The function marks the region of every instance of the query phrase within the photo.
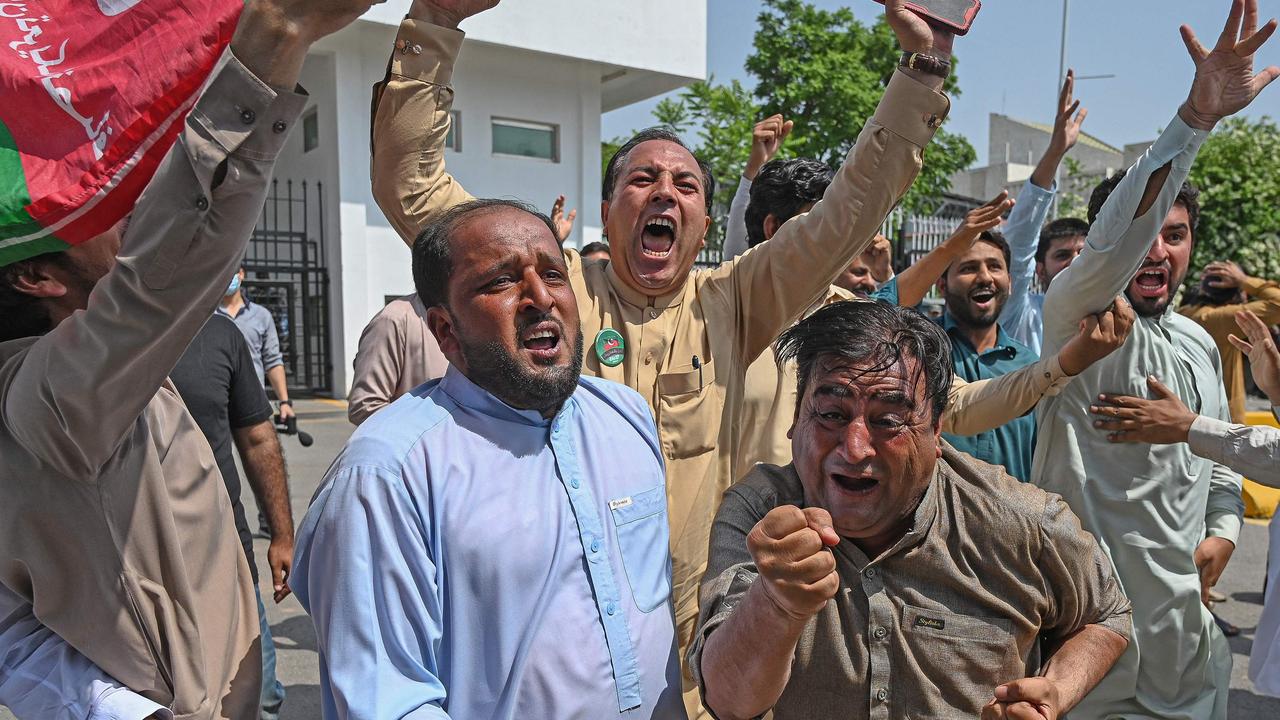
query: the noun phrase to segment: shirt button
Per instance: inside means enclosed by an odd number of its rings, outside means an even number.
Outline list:
[[[198,210],[203,211],[207,211],[209,207],[209,203],[208,198],[202,195],[197,198],[195,204]]]
[[[876,639],[883,639],[887,636],[888,632],[884,627],[878,627],[874,630],[873,634]]]
[[[617,609],[616,605],[612,602],[611,602],[606,605],[606,612],[610,617],[616,614]]]
[[[245,109],[240,112],[240,117],[243,123],[247,125],[253,124],[256,120],[256,114],[254,110],[250,109]]]
[[[886,701],[888,697],[888,690],[882,688],[877,691],[876,696],[877,699],[882,702]]]
[[[570,481],[570,485],[573,489],[577,489],[580,487],[580,483],[578,479],[575,478]]]
[[[868,579],[874,579],[876,575],[876,571],[875,568],[866,568],[863,572],[864,577]]]
[[[648,365],[652,364],[653,358],[652,353],[647,353],[644,358],[644,365]]]
[[[272,128],[275,133],[279,134],[284,133],[287,129],[287,123],[282,120],[278,120],[273,123]]]
[[[658,315],[657,311],[653,308],[649,308],[648,313],[650,319],[656,319]]]
[[[590,550],[593,554],[599,552],[600,546],[600,542],[598,539],[594,539],[590,545]]]

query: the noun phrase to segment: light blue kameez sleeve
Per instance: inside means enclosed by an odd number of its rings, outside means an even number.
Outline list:
[[[7,706],[19,720],[141,720],[154,716],[171,720],[170,711],[122,686],[36,619],[29,604],[5,587],[0,586],[0,705]]]
[[[1045,301],[1043,355],[1055,354],[1076,332],[1081,318],[1105,309],[1125,288],[1139,268],[1164,222],[1208,132],[1191,128],[1176,115],[1165,131],[1129,171],[1110,196],[1092,225],[1083,252],[1050,284]],[[1154,203],[1141,217],[1135,218],[1150,177],[1167,164],[1171,169]]]
[[[1190,429],[1187,443],[1196,455],[1225,465],[1257,482],[1271,487],[1280,488],[1280,428],[1262,425],[1258,426],[1241,425],[1201,415],[1196,417]]]
[[[315,497],[299,532],[291,585],[315,626],[320,649],[321,677],[333,702],[325,701],[325,720],[385,720],[389,718],[436,719],[449,717],[442,708],[447,693],[440,679],[439,659],[443,613],[427,518],[414,503],[399,472],[380,467],[342,467],[340,461]]]
[[[1030,301],[1035,282],[1036,251],[1038,247],[1040,231],[1046,221],[1056,194],[1056,187],[1047,191],[1028,179],[1021,190],[1003,233],[1011,251],[1010,279],[1011,283],[1010,296],[1000,316],[1001,326],[1011,335],[1037,352],[1041,349],[1040,325],[1041,320],[1038,306]]]
[[[1236,545],[1243,523],[1244,503],[1242,494],[1243,480],[1239,473],[1220,462],[1214,462],[1211,476],[1205,516],[1207,536],[1224,538]],[[1230,414],[1228,401],[1221,377],[1221,368],[1218,367],[1218,391],[1222,394],[1217,404],[1219,409],[1217,420],[1230,423]],[[1216,353],[1216,348],[1211,347],[1207,349]]]
[[[726,222],[724,246],[722,256],[722,261],[729,261],[748,250],[748,239],[745,215],[750,199],[750,190],[753,182],[744,176],[740,178],[738,187],[732,200]]]

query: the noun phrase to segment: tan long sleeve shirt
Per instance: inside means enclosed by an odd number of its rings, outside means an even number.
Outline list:
[[[733,424],[743,396],[746,369],[790,323],[826,291],[831,282],[871,242],[882,221],[912,183],[921,166],[921,154],[949,109],[947,97],[898,72],[822,201],[809,212],[786,223],[770,241],[714,269],[693,271],[683,286],[663,296],[649,297],[622,282],[607,263],[584,263],[574,250],[565,251],[587,344],[610,328],[623,336],[626,360],[615,368],[603,365],[594,351],[588,351],[583,371],[633,387],[645,397],[656,418],[666,464],[673,561],[673,592],[682,647],[690,636],[697,613],[697,586],[705,566],[710,525],[723,492],[731,483],[731,465],[738,441]],[[393,51],[387,80],[375,87],[373,127],[373,178],[375,199],[408,243],[432,218],[471,197],[446,171],[443,152],[453,94],[449,81],[464,34],[406,18],[398,33],[411,52]]]
[[[192,110],[179,137],[137,205],[115,266],[95,287],[87,305],[44,336],[0,343],[0,582],[30,604],[35,617],[99,667],[132,690],[171,708],[179,719],[246,718],[257,716],[261,668],[257,609],[250,572],[234,526],[231,507],[211,449],[167,376],[213,311],[240,260],[263,202],[273,162],[306,98],[274,92],[231,58]]]
[[[369,322],[362,334],[354,361],[354,380],[348,398],[348,418],[352,424],[359,425],[375,412],[424,382],[443,376],[448,367],[448,362],[426,324],[426,309],[417,294],[394,299]]]
[[[1218,349],[1222,360],[1223,378],[1229,403],[1231,420],[1240,425],[1246,423],[1246,402],[1245,364],[1243,354],[1231,344],[1228,338],[1230,334],[1243,335],[1234,318],[1237,311],[1250,310],[1269,325],[1280,323],[1280,287],[1276,283],[1249,277],[1242,287],[1250,299],[1247,303],[1221,306],[1199,305],[1184,306],[1178,309],[1179,313],[1196,321],[1209,333]]]

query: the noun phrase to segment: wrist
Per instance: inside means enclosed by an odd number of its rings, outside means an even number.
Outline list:
[[[754,181],[763,163],[749,162],[742,172],[742,176],[749,181]]]
[[[231,49],[236,59],[265,84],[278,90],[291,90],[295,87],[302,63],[311,41],[304,36],[303,29],[276,6],[268,2],[248,2],[243,10],[231,43]],[[238,292],[234,301],[241,300]]]
[[[1196,110],[1191,100],[1187,99],[1178,110],[1178,116],[1186,124],[1194,129],[1205,131],[1212,131],[1221,117]]]
[[[457,29],[463,18],[420,2],[414,2],[407,15],[409,18],[426,22],[449,29]]]
[[[289,397],[284,397],[278,401],[278,404],[282,406],[287,405],[291,407],[293,406],[293,401],[288,398]]]
[[[795,613],[788,609],[770,593],[765,584],[770,581],[759,575],[748,592],[755,595],[755,605],[772,620],[783,627],[787,627],[799,632],[808,621],[810,616]]]

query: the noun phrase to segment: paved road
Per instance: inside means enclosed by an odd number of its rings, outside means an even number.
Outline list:
[[[1280,717],[1280,699],[1257,696],[1247,678],[1247,668],[1253,633],[1261,610],[1263,573],[1266,554],[1267,527],[1251,522],[1245,528],[1240,545],[1219,586],[1231,599],[1220,607],[1222,616],[1241,627],[1243,633],[1231,641],[1235,661],[1231,695],[1231,718],[1238,720],[1273,720]],[[314,633],[309,620],[295,599],[291,596],[279,605],[269,604],[268,614],[278,648],[279,675],[288,693],[282,716],[283,720],[314,720],[320,717],[319,677]],[[301,426],[316,437],[312,448],[302,448],[294,438],[285,438],[285,449],[293,485],[293,506],[295,517],[300,520],[320,478],[352,430],[345,417],[345,407],[332,401],[302,401],[298,403]],[[266,543],[258,539],[254,545],[263,577],[269,577],[265,567]],[[245,506],[250,518],[257,516],[252,497],[247,497]],[[12,720],[12,715],[0,707],[0,720]]]

